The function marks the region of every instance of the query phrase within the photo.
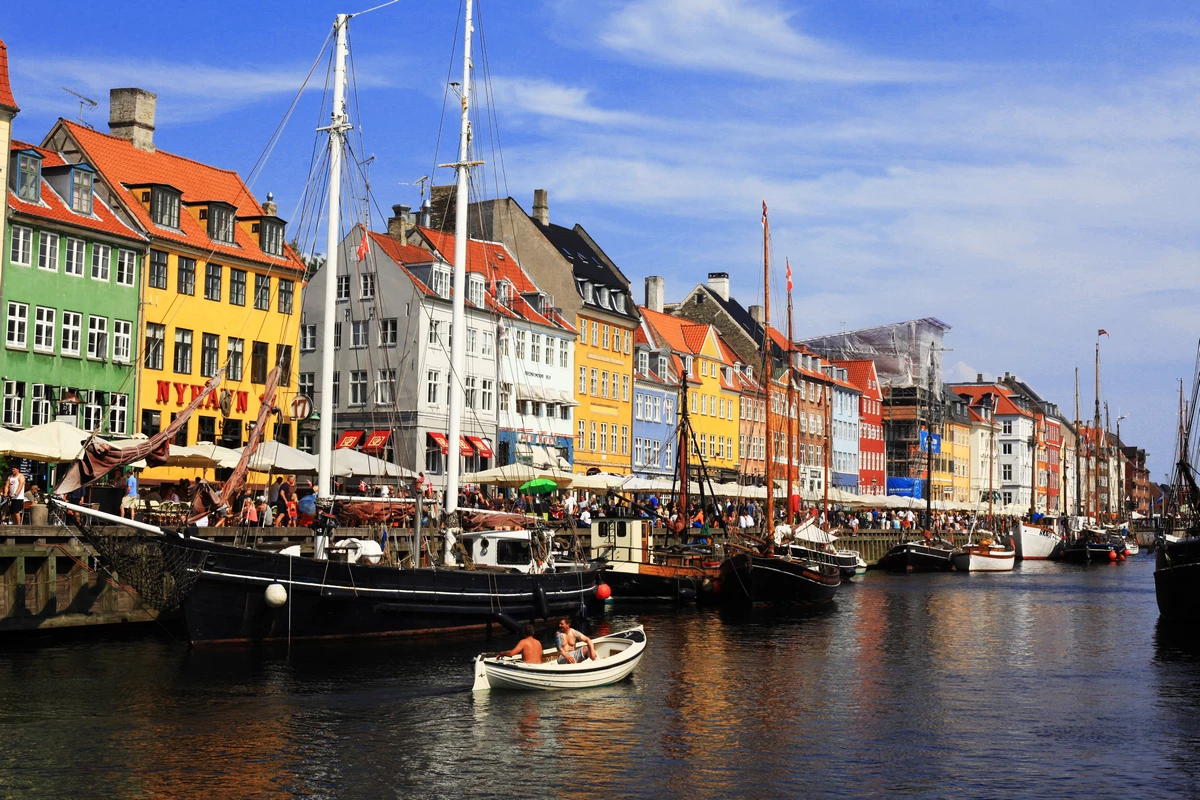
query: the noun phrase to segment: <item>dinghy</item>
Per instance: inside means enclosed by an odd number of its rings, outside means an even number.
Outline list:
[[[646,638],[642,625],[621,632],[592,640],[598,659],[573,663],[558,663],[558,651],[554,648],[543,650],[544,663],[527,665],[520,657],[492,657],[478,656],[474,663],[474,692],[498,689],[550,690],[590,688],[618,683],[628,677],[636,667],[646,648]]]

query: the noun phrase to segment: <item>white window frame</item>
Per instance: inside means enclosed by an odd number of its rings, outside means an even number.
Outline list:
[[[33,345],[35,352],[54,354],[57,330],[57,312],[56,308],[38,306],[35,310],[34,340]]]
[[[59,248],[59,234],[41,230],[39,235],[38,268],[45,271],[58,272]]]
[[[116,283],[122,286],[134,286],[136,283],[136,274],[137,254],[133,251],[125,249],[118,249]]]
[[[82,333],[82,313],[65,310],[62,313],[60,344],[60,354],[78,357],[80,352]]]
[[[28,227],[12,225],[11,233],[10,260],[12,264],[22,266],[32,266],[32,247],[33,229]]]
[[[28,304],[10,301],[7,305],[6,324],[6,345],[11,348],[28,349]]]
[[[81,239],[70,237],[66,238],[66,250],[64,262],[64,274],[82,278],[84,274],[84,262],[86,255],[86,243]]]
[[[114,363],[131,363],[132,355],[132,321],[113,319],[112,349],[112,359]]]
[[[102,361],[107,360],[109,347],[108,338],[108,317],[89,315],[88,320],[88,334],[87,357],[92,360]]]
[[[111,248],[108,244],[93,243],[92,248],[91,271],[91,278],[97,281],[106,283],[110,281],[111,275]]]

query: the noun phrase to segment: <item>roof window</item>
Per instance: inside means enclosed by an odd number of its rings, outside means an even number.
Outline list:
[[[17,168],[14,172],[15,186],[16,193],[20,199],[36,202],[40,197],[41,163],[42,159],[41,155],[35,151],[30,150],[22,152],[17,155]]]
[[[180,204],[181,194],[172,188],[163,186],[156,186],[151,189],[150,207],[151,217],[155,224],[178,230],[180,226]]]
[[[75,164],[71,171],[71,193],[70,197],[71,207],[74,212],[84,215],[92,215],[94,172],[89,166],[82,164]]]

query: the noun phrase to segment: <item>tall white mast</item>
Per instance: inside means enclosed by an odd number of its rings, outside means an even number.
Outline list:
[[[324,301],[324,313],[322,323],[322,361],[320,403],[318,470],[318,494],[323,497],[332,496],[331,467],[334,409],[333,403],[334,341],[340,215],[341,163],[345,133],[350,127],[345,110],[345,69],[348,51],[346,37],[349,15],[338,14],[335,21],[336,41],[334,57],[335,66],[333,103],[329,131],[330,165],[329,197],[328,201]],[[316,557],[321,559],[324,554],[324,537],[318,537],[315,543]]]
[[[464,404],[463,383],[465,376],[465,277],[466,273],[469,169],[472,163],[468,161],[471,135],[469,116],[469,103],[471,80],[472,0],[465,0],[463,75],[461,86],[461,116],[459,160],[454,166],[457,172],[455,235],[451,337],[451,373],[449,403],[448,460],[445,512],[450,514],[456,511],[458,501],[461,424]]]

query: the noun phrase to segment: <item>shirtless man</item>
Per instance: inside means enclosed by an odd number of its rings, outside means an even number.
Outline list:
[[[591,639],[571,627],[571,621],[569,617],[560,618],[556,639],[559,656],[558,663],[577,663],[587,657],[594,661],[598,658]]]
[[[525,623],[522,628],[522,633],[524,637],[515,647],[508,651],[491,654],[491,657],[510,657],[520,655],[524,663],[533,664],[540,664],[543,660],[542,656],[543,650],[542,645],[535,636],[535,626],[530,623]]]

